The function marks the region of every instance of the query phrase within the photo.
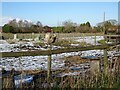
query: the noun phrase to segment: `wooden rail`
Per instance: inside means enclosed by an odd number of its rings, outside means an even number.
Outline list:
[[[6,52],[0,53],[1,55],[2,53],[2,57],[16,57],[25,56],[29,56],[44,55],[48,55],[48,64],[47,77],[47,81],[49,85],[51,81],[51,73],[52,75],[51,70],[51,55],[53,54],[57,54],[71,52],[83,51],[90,50],[104,49],[104,65],[105,63],[104,67],[104,71],[105,75],[108,75],[108,61],[107,54],[107,50],[109,47],[117,45],[118,44],[106,44],[104,45],[97,45],[82,47],[77,47],[65,48],[56,50],[52,50],[42,51],[41,50],[35,51],[21,52]],[[13,75],[11,78],[12,78],[11,83],[9,87],[14,89],[15,88],[15,84],[13,79]],[[22,89],[22,85],[21,83],[21,87]]]
[[[46,56],[47,55],[48,56],[54,54],[66,53],[71,52],[85,51],[90,50],[94,50],[105,49],[115,45],[117,44],[106,44],[104,45],[98,45],[86,46],[82,47],[78,46],[80,47],[75,47],[63,48],[55,50],[50,50],[52,51],[48,50],[43,50],[45,51],[41,50],[33,51],[28,51],[24,52],[26,51],[22,52],[24,51],[20,52],[4,52],[0,53],[2,56],[3,57],[13,57],[28,56],[37,56],[41,55]]]

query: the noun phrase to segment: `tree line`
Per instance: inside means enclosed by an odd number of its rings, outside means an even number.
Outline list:
[[[8,23],[6,24],[2,27],[2,31],[6,33],[32,33],[32,32],[36,33],[40,32],[38,33],[42,32],[43,28],[43,27],[40,21],[36,21],[38,22],[35,24],[31,23],[33,22],[29,22],[26,20],[22,20],[16,21],[18,20],[14,19],[12,20]]]
[[[74,33],[72,32],[81,33],[92,33],[101,32],[105,31],[103,30],[104,26],[106,30],[107,29],[111,27],[115,27],[117,25],[114,25],[110,22],[106,21],[103,26],[103,22],[100,26],[99,24],[96,26],[92,27],[90,23],[90,22],[83,23],[79,24],[79,25],[69,20],[66,21],[65,20],[62,24],[62,26],[51,27],[52,32],[57,33]],[[45,25],[44,27],[40,21],[37,21],[34,25],[33,23],[26,20],[22,20],[16,21],[18,20],[14,19],[12,20],[8,23],[6,24],[2,27],[2,31],[5,33],[41,33],[45,32],[47,28],[46,27]]]

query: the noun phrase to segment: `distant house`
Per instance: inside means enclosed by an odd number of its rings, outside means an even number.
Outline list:
[[[44,26],[43,30],[44,30],[45,33],[50,32],[48,33],[52,32],[52,28],[48,26]]]

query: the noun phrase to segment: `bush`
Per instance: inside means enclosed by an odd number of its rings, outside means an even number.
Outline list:
[[[13,27],[7,24],[5,24],[2,28],[3,32],[8,33],[10,33],[13,29]]]

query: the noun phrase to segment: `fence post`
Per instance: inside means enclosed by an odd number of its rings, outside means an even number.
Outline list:
[[[2,90],[3,83],[2,80],[3,79],[2,76],[3,78],[2,74],[3,68],[1,68],[0,75],[1,75],[0,78],[0,90]]]
[[[12,84],[12,86],[13,90],[15,89],[15,84],[14,77],[15,73],[14,75],[15,71],[14,67],[11,71]]]
[[[93,75],[99,75],[100,71],[100,61],[98,60],[92,60],[94,61],[90,61],[90,71],[92,74]]]
[[[18,39],[17,38],[17,34],[14,34],[14,40]]]
[[[106,77],[108,73],[108,59],[107,54],[108,56],[107,49],[104,49],[104,72]]]
[[[48,67],[47,70],[48,68],[47,73],[47,80],[48,84],[50,84],[51,78],[51,47],[49,47],[48,50],[50,53],[50,55],[48,57]]]
[[[85,38],[84,33],[82,33],[83,41],[83,45],[84,47]]]
[[[34,40],[34,33],[32,33],[32,40]]]
[[[95,46],[96,44],[96,32],[95,34]]]

